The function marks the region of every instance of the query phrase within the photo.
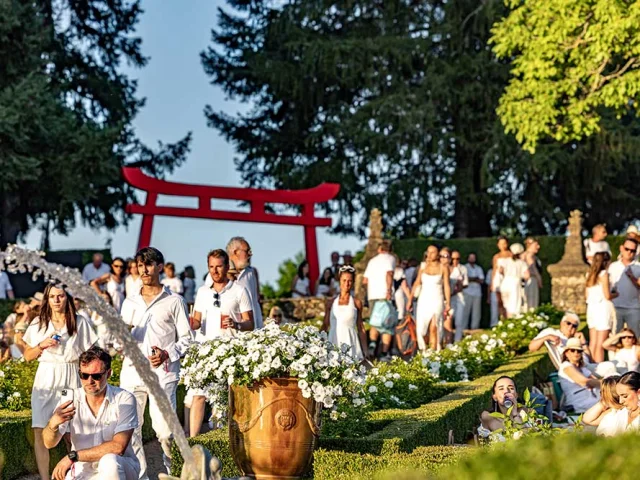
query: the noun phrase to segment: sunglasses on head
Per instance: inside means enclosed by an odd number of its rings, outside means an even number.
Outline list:
[[[213,297],[214,297],[214,301],[213,306],[219,308],[221,305],[220,299],[220,295],[218,292],[214,292]]]
[[[345,265],[341,267],[340,266],[339,273],[347,272],[352,273],[354,273],[355,272],[355,268],[349,265]]]
[[[79,372],[79,375],[82,380],[87,380],[91,378],[96,381],[100,381],[106,372],[105,370],[104,372],[98,373],[91,373]]]

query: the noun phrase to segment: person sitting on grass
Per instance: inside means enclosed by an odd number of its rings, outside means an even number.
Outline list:
[[[562,361],[558,373],[560,384],[565,396],[565,407],[579,413],[583,413],[598,402],[599,396],[600,380],[594,377],[589,369],[586,368],[583,356],[584,348],[579,338],[571,338],[565,343],[565,348],[562,354]]]
[[[582,420],[586,425],[597,426],[596,435],[603,436],[614,436],[616,433],[616,417],[617,411],[623,408],[616,389],[620,376],[616,375],[612,375],[602,380],[600,401],[587,410],[583,415]]]
[[[637,338],[632,329],[624,328],[617,334],[606,339],[603,344],[603,348],[613,353],[610,359],[620,367],[624,367],[629,371],[637,371],[640,364],[640,349],[637,345]]]
[[[481,427],[490,432],[493,432],[504,428],[504,419],[493,417],[492,413],[500,413],[506,416],[511,407],[510,417],[516,423],[525,423],[522,419],[522,412],[527,410],[519,407],[517,401],[518,396],[516,386],[514,380],[508,376],[500,376],[494,383],[492,389],[492,402],[491,411],[484,410],[480,415]]]

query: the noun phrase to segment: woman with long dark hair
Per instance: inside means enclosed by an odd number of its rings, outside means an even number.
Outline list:
[[[113,259],[111,266],[111,272],[103,275],[91,281],[91,285],[101,296],[105,293],[110,297],[112,306],[113,306],[119,314],[125,297],[125,287],[126,265],[125,261],[120,256]],[[101,286],[106,284],[106,292],[102,291]]]
[[[298,298],[307,297],[311,295],[310,289],[309,266],[307,261],[303,260],[298,267],[297,272],[292,282],[292,298]]]
[[[610,292],[609,276],[607,270],[610,260],[610,255],[606,252],[599,252],[594,254],[589,272],[587,276],[585,293],[587,305],[587,322],[589,330],[589,349],[593,357],[594,362],[597,363],[604,361],[604,341],[608,338],[612,328],[616,321],[615,310],[611,300],[615,295]]]
[[[97,337],[83,315],[77,315],[73,299],[65,290],[49,283],[45,288],[43,301],[39,316],[35,318],[28,327],[23,339],[27,346],[23,357],[27,361],[38,359],[39,363],[32,390],[31,408],[32,412],[32,427],[34,431],[34,445],[38,470],[42,480],[49,480],[49,452],[44,445],[42,438],[42,430],[47,424],[60,400],[60,390],[65,389],[75,389],[81,386],[78,373],[78,357],[96,342]]]
[[[518,394],[514,380],[508,376],[500,376],[494,383],[492,387],[492,401],[490,411],[483,411],[480,416],[482,427],[492,432],[504,428],[504,420],[500,418],[496,418],[491,415],[493,413],[501,413],[506,416],[508,413],[515,423],[523,423],[521,415],[522,409],[517,404]]]

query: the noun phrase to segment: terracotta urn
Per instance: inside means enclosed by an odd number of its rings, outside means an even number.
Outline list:
[[[301,478],[310,467],[320,431],[321,406],[311,398],[305,399],[297,384],[298,378],[274,378],[261,380],[250,387],[240,386],[231,386],[229,392],[229,422],[230,448],[234,460],[243,475],[260,479],[292,479]]]

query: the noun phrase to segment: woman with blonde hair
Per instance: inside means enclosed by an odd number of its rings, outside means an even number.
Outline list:
[[[615,310],[611,300],[616,295],[610,292],[609,276],[607,270],[611,256],[606,252],[599,252],[594,254],[589,272],[587,276],[585,294],[587,305],[587,322],[589,330],[589,349],[593,357],[594,362],[597,363],[604,361],[604,349],[603,344],[608,337],[615,322]]]
[[[604,349],[613,352],[609,358],[618,365],[622,366],[624,364],[628,371],[637,371],[640,364],[640,347],[637,346],[637,338],[632,329],[624,328],[617,334],[606,339],[602,345]]]
[[[616,412],[622,408],[616,388],[620,378],[619,374],[603,378],[601,385],[601,394],[600,401],[587,410],[583,415],[582,420],[586,425],[597,426],[596,435],[603,436],[614,436],[617,432],[616,423]]]

